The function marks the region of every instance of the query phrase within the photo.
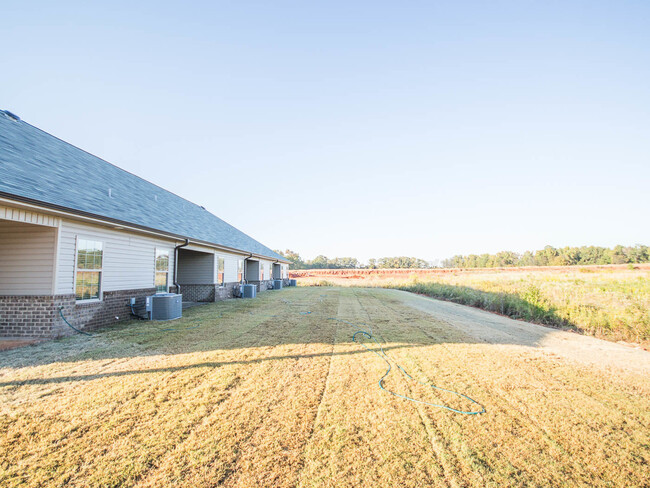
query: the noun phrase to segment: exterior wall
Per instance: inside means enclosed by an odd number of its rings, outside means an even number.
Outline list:
[[[56,300],[54,296],[41,296],[16,295],[12,296],[0,296],[0,337],[26,337],[47,338],[52,337],[52,326],[54,317],[53,313]]]
[[[4,220],[53,227],[57,227],[59,224],[59,218],[49,215],[37,212],[0,205],[0,220]]]
[[[216,251],[215,256],[214,283],[218,283],[218,258],[224,258],[224,282],[226,283],[237,282],[237,263],[238,259],[242,259],[245,257],[227,253]]]
[[[183,296],[183,301],[198,302],[213,302],[228,299],[234,297],[234,288],[240,285],[238,282],[229,282],[221,286],[218,284],[191,284],[181,285],[181,292]]]
[[[57,297],[64,307],[63,314],[72,325],[82,330],[93,330],[99,327],[131,319],[130,298],[142,299],[155,293],[155,288],[109,291],[105,292],[102,301],[85,303],[76,301],[74,294],[66,295]],[[74,333],[62,320],[55,309],[55,318],[52,329],[52,337],[67,335]]]
[[[56,237],[56,228],[39,225],[33,225],[0,219],[0,295],[41,295],[52,294],[55,263]]]
[[[263,280],[267,281],[271,279],[271,276],[272,264],[270,261],[262,260],[260,261],[263,271]]]
[[[73,326],[81,330],[90,330],[131,318],[130,297],[141,298],[155,293],[155,288],[142,289],[105,292],[103,301],[98,301],[85,303],[76,301],[74,294],[42,296],[0,296],[0,337],[21,337],[52,338],[76,333],[65,324],[59,313],[59,308],[63,307],[63,315]]]
[[[253,260],[247,260],[245,263],[246,270],[245,275],[246,281],[250,283],[253,282],[259,281],[260,277],[260,262]]]
[[[76,237],[95,239],[103,242],[103,257],[102,288],[103,292],[150,288],[154,286],[154,270],[155,248],[162,249],[169,251],[169,265],[168,284],[172,286],[174,259],[174,246],[181,243],[170,240],[158,239],[76,222],[64,220],[59,231],[58,257],[56,283],[56,295],[74,294]]]
[[[243,260],[245,256],[229,255],[225,255],[225,275],[224,279],[226,283],[233,283],[238,282],[238,260]]]
[[[184,284],[211,284],[215,283],[215,276],[216,260],[213,252],[207,253],[183,249],[179,249],[177,275],[178,282],[181,286]]]
[[[139,301],[155,292],[155,249],[168,250],[170,259],[168,282],[173,292],[174,247],[183,242],[170,239],[153,237],[65,218],[61,219],[42,214],[0,207],[0,336],[50,338],[74,333],[59,316],[59,308],[63,306],[63,314],[72,325],[80,329],[91,329],[129,319],[131,315],[129,299],[134,297]],[[217,251],[208,247],[193,245],[194,250],[206,252],[212,265],[200,270],[204,277],[198,282],[191,282],[181,285],[185,300],[214,301],[232,298],[237,281],[237,262],[245,256]],[[76,302],[74,293],[76,245],[78,237],[103,242],[102,300]],[[270,284],[268,269],[273,265],[270,260],[250,261],[251,268],[259,271],[260,265],[267,266],[266,279],[262,281],[256,276],[259,292],[268,289]],[[216,256],[224,257],[225,286],[216,285]],[[184,268],[179,267],[179,282]]]

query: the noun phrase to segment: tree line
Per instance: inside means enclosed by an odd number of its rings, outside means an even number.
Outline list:
[[[432,268],[433,264],[419,258],[402,256],[396,257],[370,258],[367,264],[361,263],[358,259],[351,257],[337,257],[331,259],[323,255],[319,255],[312,260],[305,260],[297,253],[290,250],[283,251],[274,251],[282,255],[290,261],[292,269],[383,269],[406,268]]]
[[[442,261],[442,268],[480,268],[503,267],[542,266],[597,265],[614,264],[627,264],[646,263],[650,262],[650,247],[638,244],[634,246],[626,246],[618,245],[611,248],[595,246],[569,247],[558,248],[547,246],[540,250],[518,253],[510,251],[502,251],[495,254],[484,253],[480,254],[458,255]],[[369,259],[367,263],[361,263],[358,259],[351,257],[343,257],[329,258],[323,255],[318,256],[312,260],[305,260],[296,252],[289,250],[283,252],[275,250],[289,260],[293,269],[394,269],[398,268],[423,269],[439,267],[433,263],[419,258],[403,256],[376,258]]]
[[[482,254],[458,255],[442,261],[443,268],[479,268],[502,267],[542,266],[598,265],[646,263],[650,261],[650,248],[644,245],[626,246],[618,245],[612,248],[593,246],[555,248],[551,246],[547,246],[543,249],[535,251],[527,251],[522,254],[509,251],[504,251],[493,254]]]

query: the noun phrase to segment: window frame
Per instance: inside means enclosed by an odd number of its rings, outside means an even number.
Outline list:
[[[217,282],[222,288],[225,284],[225,257],[217,255],[215,257],[217,261]]]
[[[237,273],[238,281],[240,284],[244,282],[244,272],[245,260],[243,259],[239,259],[238,257],[237,269]]]
[[[103,279],[104,275],[103,271],[104,267],[104,241],[93,237],[88,237],[81,235],[75,235],[74,269],[73,280],[73,292],[75,296],[75,303],[83,304],[88,303],[98,303],[103,301]],[[102,267],[93,269],[79,268],[78,264],[79,256],[79,241],[87,241],[96,243],[100,243],[102,255],[101,266]],[[98,296],[91,298],[78,298],[77,292],[78,272],[95,272],[99,273],[98,288]]]
[[[170,254],[170,250],[166,248],[162,248],[154,247],[154,263],[153,282],[153,286],[156,294],[161,293],[169,293],[169,272]],[[157,268],[158,251],[159,252],[167,254],[167,271],[159,271]],[[165,291],[159,291],[156,282],[156,278],[159,273],[165,273],[166,277],[166,286]]]

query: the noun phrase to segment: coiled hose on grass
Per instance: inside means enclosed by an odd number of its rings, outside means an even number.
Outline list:
[[[486,412],[485,408],[478,402],[466,395],[458,392],[422,382],[412,377],[402,366],[395,362],[395,364],[402,374],[421,385],[456,395],[466,399],[482,408],[476,411],[463,411],[441,404],[436,404],[399,394],[384,387],[384,381],[392,369],[392,366],[382,345],[371,332],[360,329],[353,333],[352,341],[361,345],[368,351],[377,355],[389,366],[383,376],[379,379],[378,384],[382,390],[395,396],[415,403],[421,403],[430,406],[445,409],[457,413],[465,415],[478,415]],[[369,348],[366,344],[356,339],[360,335],[373,341],[379,346],[380,352]],[[329,320],[340,322],[355,327],[359,326],[347,321],[330,317]]]
[[[384,381],[391,371],[392,366],[382,345],[375,337],[372,332],[372,327],[369,332],[358,327],[365,324],[355,324],[346,320],[330,317],[325,319],[334,321],[358,328],[352,335],[352,340],[363,347],[369,352],[374,353],[384,361],[388,367],[384,375],[380,378],[378,382],[380,389],[399,398],[416,403],[424,404],[432,407],[444,409],[460,414],[467,415],[478,415],[486,412],[485,408],[478,402],[466,395],[458,392],[422,382],[412,377],[402,366],[395,362],[395,364],[402,374],[421,385],[429,387],[436,390],[447,392],[465,399],[481,407],[481,409],[476,411],[466,411],[455,409],[446,405],[440,404],[436,404],[397,393],[388,389],[384,385]],[[375,342],[379,347],[380,352],[369,348],[366,344],[356,339],[360,335]],[[61,317],[68,326],[78,333],[88,336],[92,336],[92,334],[81,330],[71,325],[62,313],[63,307],[59,307],[59,311]],[[162,328],[154,327],[160,331],[171,331],[173,332],[198,328],[204,324],[198,324],[194,326],[174,328]],[[298,313],[303,316],[310,316],[315,317],[311,311],[302,311]],[[291,302],[283,300],[287,305],[291,305]],[[269,317],[279,317],[276,315],[269,315]],[[221,313],[218,318],[222,317]]]

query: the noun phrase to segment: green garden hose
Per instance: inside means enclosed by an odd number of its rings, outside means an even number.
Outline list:
[[[62,307],[59,307],[59,312],[61,317],[66,324],[72,329],[78,333],[84,335],[91,336],[93,335],[89,333],[78,329],[69,323],[67,319],[63,315],[62,311],[64,307],[60,306]]]
[[[353,333],[352,339],[354,343],[358,343],[370,352],[375,354],[385,361],[388,366],[387,370],[380,379],[378,383],[381,389],[395,396],[412,402],[425,404],[433,407],[445,409],[457,413],[467,415],[475,415],[482,414],[486,412],[485,408],[478,402],[468,396],[458,392],[422,382],[414,378],[399,364],[395,363],[398,369],[408,378],[424,386],[428,386],[434,389],[450,393],[466,399],[479,406],[482,410],[472,411],[464,411],[452,408],[446,405],[436,404],[399,394],[384,387],[384,381],[392,369],[392,366],[385,351],[381,343],[376,339],[372,333],[360,329]],[[357,340],[358,334],[372,340],[379,346],[380,352],[369,348],[366,344]],[[359,327],[351,322],[335,318],[327,318],[331,320],[344,323],[354,327]]]

